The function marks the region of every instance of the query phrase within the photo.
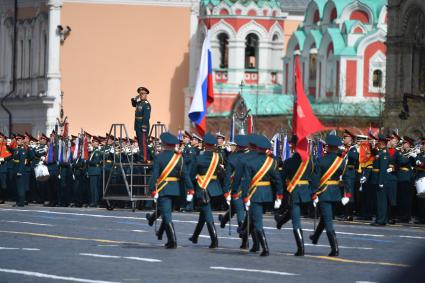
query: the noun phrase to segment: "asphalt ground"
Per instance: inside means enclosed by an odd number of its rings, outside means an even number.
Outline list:
[[[163,248],[167,236],[161,242],[155,238],[154,227],[149,227],[143,211],[119,210],[108,211],[94,208],[47,208],[37,205],[16,208],[7,203],[0,206],[0,282],[134,282],[272,282],[276,281],[293,282],[389,282],[413,274],[410,268],[418,255],[425,253],[425,226],[395,225],[376,227],[356,222],[334,222],[340,249],[340,256],[335,258],[326,257],[330,250],[326,234],[322,234],[318,245],[313,245],[306,239],[306,257],[295,257],[296,246],[290,222],[280,230],[275,229],[271,215],[265,215],[265,229],[271,253],[268,258],[239,249],[240,241],[237,234],[234,218],[231,236],[228,227],[220,229],[216,221],[220,249],[207,249],[210,242],[205,226],[197,246],[187,240],[192,233],[198,217],[197,213],[173,213],[179,247],[175,251]],[[302,219],[305,239],[312,232],[313,219]],[[425,269],[418,271],[418,282],[425,282]]]

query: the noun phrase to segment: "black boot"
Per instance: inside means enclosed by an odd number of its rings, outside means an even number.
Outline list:
[[[322,218],[320,218],[319,222],[316,228],[316,229],[313,234],[309,236],[309,237],[313,244],[317,244],[321,234],[323,232],[324,228],[324,222]]]
[[[168,223],[170,224],[164,224],[166,233],[167,234],[168,242],[166,246],[167,249],[176,249],[177,247],[176,237],[174,227],[172,223]]]
[[[253,242],[252,248],[248,251],[250,252],[255,253],[259,250],[259,239],[258,234],[254,228],[251,228],[250,234],[251,234]]]
[[[331,232],[326,231],[331,248],[331,253],[327,256],[338,256],[339,254],[339,250],[336,236],[335,231],[329,231]]]
[[[262,231],[257,231],[258,238],[261,246],[262,247],[262,251],[260,255],[261,256],[269,256],[269,250],[266,238],[264,231],[265,230],[260,230]]]
[[[291,218],[291,216],[289,212],[285,212],[281,214],[280,213],[276,213],[274,216],[274,218],[276,222],[276,227],[277,229],[281,229],[284,224],[288,222]]]
[[[205,221],[203,221],[199,220],[196,226],[193,234],[192,237],[188,238],[190,239],[188,240],[195,244],[199,243],[198,242],[198,238],[201,232],[204,225]]]
[[[156,234],[158,240],[162,240],[163,236],[163,235],[165,228],[164,222],[161,222],[161,223]]]
[[[155,212],[151,214],[149,213],[146,214],[146,219],[148,220],[148,224],[149,226],[153,226],[154,223],[156,219],[160,217],[160,215],[159,211],[157,212]]]
[[[218,246],[218,239],[216,230],[215,226],[213,222],[209,223],[207,223],[207,226],[209,234],[211,239],[211,243],[209,247],[210,249],[217,248]]]
[[[304,256],[304,248],[303,231],[300,229],[293,229],[293,231],[295,238],[297,246],[297,252],[293,255],[298,256]]]
[[[242,243],[240,247],[240,249],[248,249],[249,247],[248,235],[245,233],[242,238]],[[238,227],[240,228],[243,224],[244,223],[239,223]]]
[[[228,209],[224,215],[220,214],[218,217],[218,218],[220,222],[220,226],[221,228],[225,228],[227,222],[229,221],[230,217],[230,212]]]
[[[393,225],[396,224],[396,207],[394,206],[389,206],[389,218],[388,223]]]

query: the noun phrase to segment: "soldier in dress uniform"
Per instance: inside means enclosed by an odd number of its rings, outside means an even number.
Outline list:
[[[75,180],[73,184],[74,200],[75,206],[78,207],[86,206],[88,203],[88,190],[87,169],[87,165],[85,160],[81,157],[81,153],[84,149],[82,148],[83,144],[83,139],[80,139],[76,136],[72,136],[75,143],[79,142],[79,151],[81,151],[77,153],[77,158],[73,160],[72,167]]]
[[[57,160],[58,156],[58,142],[56,132],[52,131],[50,138],[47,156],[45,161],[48,168],[49,174],[50,176],[46,184],[48,193],[48,204],[45,206],[49,206],[53,207],[57,205],[58,198],[59,180],[59,168]]]
[[[226,170],[225,169],[224,188],[226,201],[229,203],[231,196],[231,202],[232,208],[226,211],[224,215],[219,214],[220,227],[224,229],[226,224],[235,213],[237,216],[238,229],[240,230],[243,224],[245,217],[245,212],[242,198],[241,182],[244,171],[245,162],[247,162],[246,158],[248,151],[248,137],[244,135],[235,135],[236,151],[229,155]],[[245,235],[242,239],[241,249],[248,249],[248,235]]]
[[[131,99],[132,106],[136,108],[135,113],[135,119],[134,128],[136,132],[138,145],[144,162],[150,160],[151,158],[147,149],[147,137],[149,133],[150,127],[150,122],[149,124],[151,110],[151,106],[147,99],[147,95],[149,94],[149,90],[144,87],[139,87],[137,90],[138,96]]]
[[[396,161],[397,155],[395,147],[396,142],[398,142],[396,138],[387,138],[382,135],[379,135],[378,140],[379,153],[377,157],[379,173],[378,174],[377,201],[376,221],[371,225],[375,226],[383,226],[390,222],[391,224],[395,223],[395,209],[396,205],[397,183]],[[388,208],[389,206],[391,215],[390,220],[388,218]]]
[[[311,193],[310,182],[312,182],[314,167],[313,159],[309,156],[307,160],[302,160],[300,154],[296,152],[288,159],[283,162],[282,180],[284,185],[284,189],[287,193],[284,197],[289,198],[291,213],[293,231],[297,246],[297,252],[293,255],[298,256],[304,256],[304,243],[303,232],[301,228],[301,204],[311,202]],[[296,146],[296,142],[294,142],[292,146]]]
[[[326,229],[326,233],[331,247],[331,251],[328,256],[339,256],[339,250],[335,231],[332,223],[333,215],[332,209],[335,204],[341,202],[346,204],[350,201],[345,191],[343,196],[340,189],[340,183],[346,165],[345,160],[342,156],[338,155],[338,149],[342,144],[341,139],[335,135],[328,135],[325,140],[327,148],[325,156],[320,160],[315,168],[315,172],[312,184],[313,192],[312,199],[315,207],[318,203],[321,214],[318,226],[316,228],[313,235],[309,235],[313,244],[317,244],[323,229]]]
[[[269,152],[271,147],[271,142],[264,136],[260,135],[256,135],[250,138],[255,146],[256,154],[250,156],[250,162],[245,165],[244,170],[244,174],[241,186],[242,188],[242,195],[245,207],[253,224],[252,234],[254,244],[250,252],[254,252],[258,251],[258,242],[262,248],[261,256],[269,256],[269,250],[265,234],[263,228],[263,213],[265,204],[274,202],[274,208],[276,209],[280,207],[283,196],[283,189],[281,179],[278,170],[278,165]],[[275,191],[276,198],[273,196]]]
[[[416,181],[422,178],[425,178],[425,137],[421,137],[421,144],[420,153],[417,155],[415,163],[415,179]],[[425,198],[421,197],[423,198],[417,198],[417,203],[418,209],[415,224],[425,224]]]
[[[353,221],[354,197],[357,176],[357,170],[359,166],[359,154],[358,145],[354,145],[353,142],[355,138],[354,134],[347,130],[345,130],[343,136],[343,143],[344,147],[343,156],[345,156],[347,165],[344,173],[342,178],[344,187],[342,191],[346,192],[347,196],[351,201],[345,205],[345,215],[343,220],[348,221]]]
[[[103,159],[99,145],[100,140],[96,137],[92,137],[92,152],[89,154],[87,173],[89,177],[90,191],[90,207],[94,207],[98,206],[101,196],[99,196],[99,188],[101,185],[101,180],[102,170],[101,166]]]
[[[156,156],[153,166],[152,176],[150,186],[151,194],[156,202],[158,203],[158,208],[162,217],[162,221],[161,226],[164,227],[168,240],[165,248],[172,249],[177,248],[177,244],[175,230],[172,221],[172,216],[173,202],[177,201],[180,195],[180,185],[184,185],[185,189],[187,192],[187,200],[190,201],[194,193],[193,187],[187,171],[181,153],[175,148],[179,141],[175,136],[167,132],[161,134],[160,138],[163,146],[163,151]]]
[[[7,137],[2,133],[0,131],[0,204],[2,204],[5,202],[7,194],[7,161],[11,159],[12,159],[12,154],[9,149],[7,145],[7,140],[6,142]]]
[[[372,182],[372,177],[374,173],[373,170],[373,166],[375,158],[372,152],[374,150],[368,147],[365,152],[365,162],[361,164],[361,176],[359,180],[360,184],[361,194],[361,214],[358,220],[371,220],[374,212],[374,208],[376,204],[376,190],[377,182]]]
[[[216,151],[217,140],[214,135],[207,133],[204,137],[204,143],[205,151],[198,155],[194,161],[192,168],[192,173],[194,173],[196,177],[196,185],[195,198],[200,204],[200,212],[198,222],[192,237],[188,238],[191,242],[197,244],[199,235],[206,222],[211,241],[209,248],[218,248],[218,241],[217,234],[212,213],[211,202],[211,198],[216,198],[224,195],[224,192],[217,178],[217,174],[219,166],[222,162],[222,158]]]
[[[42,133],[39,138],[39,143],[33,149],[32,169],[34,170],[36,166],[45,161],[47,152],[47,143],[49,139],[44,133]],[[45,204],[43,205],[48,205],[48,183],[46,182],[36,181],[36,186],[40,196],[41,203]]]
[[[16,178],[16,185],[17,189],[16,198],[16,204],[13,206],[23,207],[25,203],[28,182],[27,180],[29,176],[26,169],[27,151],[24,144],[24,136],[17,134],[16,139],[17,147],[13,151],[12,160],[14,164],[13,170],[15,174]]]
[[[397,189],[398,211],[398,218],[400,222],[405,223],[409,223],[411,219],[411,208],[413,200],[413,191],[414,193],[413,184],[413,167],[414,167],[417,155],[412,149],[414,142],[411,138],[407,136],[403,136],[402,142],[402,146],[401,150],[398,154],[397,163]]]

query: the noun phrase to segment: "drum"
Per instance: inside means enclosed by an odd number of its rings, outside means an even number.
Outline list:
[[[47,166],[41,163],[34,168],[34,169],[36,180],[40,182],[44,182],[48,180],[50,176],[49,173]]]
[[[416,180],[415,186],[416,184],[417,196],[421,198],[425,198],[425,177],[423,177]]]

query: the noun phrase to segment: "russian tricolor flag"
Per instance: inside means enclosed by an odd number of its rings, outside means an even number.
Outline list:
[[[206,130],[206,118],[207,108],[213,103],[214,99],[213,87],[212,68],[212,62],[210,40],[210,31],[208,30],[203,44],[200,64],[195,91],[193,97],[192,103],[188,115],[190,120],[194,122],[200,135],[203,136]]]

